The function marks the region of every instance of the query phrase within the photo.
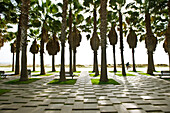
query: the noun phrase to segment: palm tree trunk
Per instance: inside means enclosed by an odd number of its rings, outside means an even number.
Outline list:
[[[73,72],[72,65],[72,49],[70,44],[69,45],[69,49],[70,57],[70,61],[69,70],[71,76]],[[70,5],[69,18],[69,31],[71,35],[72,29],[72,14],[71,3]]]
[[[135,54],[135,51],[133,47],[132,49],[132,54],[133,66],[133,71],[136,72],[135,59],[134,52]]]
[[[153,52],[152,54],[152,58],[151,56],[152,60],[152,64],[153,68],[152,66],[154,72],[156,72],[154,63]]]
[[[95,64],[94,62],[95,68],[95,74],[96,76],[99,75],[98,64],[97,55],[97,51],[94,51],[94,60]]]
[[[55,55],[52,55],[52,72],[53,72],[57,71],[55,69]]]
[[[35,54],[33,54],[33,71],[35,71]]]
[[[21,40],[22,46],[22,53],[21,62],[22,60],[21,65],[21,72],[20,81],[26,81],[28,80],[27,67],[27,37],[28,21],[28,16],[29,12],[30,0],[22,0],[21,13],[21,38],[22,42]]]
[[[16,40],[16,55],[15,68],[15,75],[19,74],[20,72],[20,48],[21,34],[21,16],[20,14],[18,28],[18,32]]]
[[[93,72],[95,72],[96,68],[95,70],[96,64],[95,60],[96,62],[95,57],[95,51],[92,52],[94,52],[94,56],[93,65]]]
[[[153,65],[152,67],[153,63],[152,60],[153,62],[152,58],[153,52],[149,52],[148,50],[148,66],[147,73],[153,75]]]
[[[13,56],[12,60],[13,58],[12,63],[12,71],[14,71],[14,61],[15,53],[13,51]]]
[[[73,72],[72,65],[72,50],[70,45],[69,47],[70,59],[70,63],[69,70],[71,76]]]
[[[76,50],[77,49],[73,50],[73,72],[76,72]]]
[[[169,72],[170,70],[170,54],[168,54],[169,56]]]
[[[115,49],[115,45],[113,45],[113,53],[114,65],[114,72],[117,72],[116,66],[116,62]]]
[[[62,48],[61,53],[61,62],[60,77],[60,81],[66,81],[65,72],[65,45],[66,31],[67,23],[66,19],[67,11],[68,0],[63,0],[63,3],[62,12],[63,10],[62,15],[62,20],[61,35],[61,44]]]
[[[121,55],[122,69],[122,75],[125,76],[126,76],[125,68],[124,61],[123,48],[123,35],[122,22],[122,15],[120,11],[119,12],[119,17],[120,31],[120,43]]]
[[[153,71],[155,70],[153,58],[153,51],[155,50],[149,50],[149,48],[147,48],[148,50],[148,69],[147,73],[153,75]],[[149,12],[145,12],[145,16],[146,30],[147,37],[153,36],[151,35],[153,34],[152,31],[150,17],[150,13]],[[150,40],[152,39],[147,39]]]
[[[107,66],[106,51],[106,41],[107,25],[107,8],[106,10],[107,6],[107,0],[101,0],[101,7],[100,11],[101,23],[100,27],[101,43],[101,72],[100,81],[102,82],[106,82],[108,81],[107,72]]]
[[[40,62],[41,66],[40,69],[41,67],[40,71],[41,69],[40,75],[45,75],[44,61],[44,56],[43,58],[44,50],[44,42],[42,38],[41,37],[40,46]]]
[[[65,74],[65,56],[64,58],[65,54],[65,43],[61,43],[62,48],[61,53],[61,63],[60,76],[60,81],[66,81]]]

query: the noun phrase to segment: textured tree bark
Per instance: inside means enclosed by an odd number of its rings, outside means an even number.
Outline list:
[[[66,19],[67,11],[68,0],[63,0],[63,3],[62,12],[63,10],[62,15],[62,20],[61,35],[61,44],[62,48],[61,53],[61,62],[60,77],[60,81],[66,81],[65,72],[65,45],[66,31],[67,23]]]
[[[132,54],[133,66],[133,71],[136,72],[135,59],[134,52],[135,54],[135,51],[133,47],[132,49]]]
[[[16,55],[15,68],[15,75],[19,74],[20,72],[20,49],[21,35],[21,16],[20,14],[18,28],[18,32],[16,40]]]
[[[113,45],[113,53],[114,65],[114,72],[117,72],[116,66],[116,62],[115,49],[115,45]]]
[[[13,53],[12,64],[12,71],[14,71],[14,61],[15,53]]]
[[[27,67],[27,37],[28,21],[28,17],[30,4],[30,0],[22,0],[21,13],[21,37],[22,49],[22,53],[21,62],[22,60],[21,65],[21,70],[20,81],[26,81],[28,80]]]
[[[40,65],[41,63],[40,71],[41,69],[40,75],[45,75],[44,61],[44,56],[43,58],[44,50],[44,43],[43,38],[41,38],[40,45]]]
[[[120,32],[120,42],[121,56],[122,70],[122,75],[125,76],[126,76],[125,68],[124,61],[123,48],[123,35],[122,22],[122,15],[120,11],[119,12],[119,18]]]
[[[35,54],[33,54],[33,71],[35,71]]]
[[[70,45],[69,47],[70,59],[70,63],[69,70],[71,76],[73,72],[72,63],[72,50]]]
[[[95,64],[96,66],[95,59],[95,53],[92,55],[94,55],[93,62],[93,72],[95,72],[95,66],[96,68]],[[93,50],[93,52],[94,52],[94,51]]]
[[[73,72],[76,72],[76,50],[73,50]]]
[[[152,56],[153,52],[149,52],[148,50],[148,66],[147,73],[153,75],[153,68],[152,63],[153,65],[152,60]]]
[[[153,59],[153,51],[155,50],[150,51],[148,50],[148,68],[147,73],[153,75],[153,71],[155,70]],[[150,16],[149,12],[146,12],[145,16],[146,28],[146,33],[148,37],[152,35],[152,31],[151,27]],[[150,48],[146,48],[148,49]]]
[[[154,61],[153,52],[152,54],[152,58],[151,56],[152,64],[153,68],[152,66],[154,72],[156,72],[155,65],[154,66]]]
[[[169,72],[170,70],[170,54],[168,54],[169,58]]]
[[[61,57],[62,55],[61,59],[61,63],[60,76],[60,81],[66,81],[65,74],[65,58],[64,60],[65,53],[65,43],[61,43],[62,48],[61,51]]]
[[[107,66],[106,51],[106,41],[107,25],[107,8],[106,10],[107,6],[107,0],[101,0],[100,16],[101,18],[100,32],[101,38],[101,72],[100,81],[102,82],[106,82],[108,81],[107,72]]]
[[[98,64],[97,55],[97,51],[94,51],[94,59],[95,65],[94,63],[95,67],[95,76],[99,75]]]
[[[52,72],[53,72],[57,71],[55,69],[55,55],[52,55]]]
[[[72,65],[72,49],[70,43],[69,45],[69,49],[70,57],[69,55],[70,60],[69,71],[71,76],[73,72]],[[71,3],[70,5],[69,18],[69,31],[71,35],[72,29],[72,14]]]

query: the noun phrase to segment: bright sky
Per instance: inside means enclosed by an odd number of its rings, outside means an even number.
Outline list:
[[[81,46],[77,48],[77,64],[82,64],[84,65],[93,64],[93,52],[91,49],[90,45],[90,41],[86,39],[86,34],[84,33],[82,33],[82,41],[80,45]],[[136,64],[147,64],[148,62],[147,50],[146,50],[144,41],[142,42],[138,42],[137,48],[135,50],[135,60]],[[157,64],[168,64],[169,61],[168,54],[164,52],[163,46],[163,42],[159,43],[158,44],[156,50],[154,53],[154,63]],[[0,63],[3,63],[12,64],[12,54],[10,51],[10,43],[5,43],[3,47],[0,50]],[[130,62],[131,65],[132,63],[132,53],[130,48],[129,50],[129,47],[126,41],[126,37],[124,37],[124,58],[126,64],[126,62]],[[107,46],[107,63],[109,64],[113,64],[113,50],[111,45],[108,45]],[[116,63],[119,64],[121,63],[120,46],[119,37],[118,38],[118,42],[116,46]],[[29,42],[27,50],[28,59],[28,63],[26,64],[32,64],[33,59],[33,55],[29,52],[30,46],[32,43],[33,42]],[[66,42],[65,53],[65,64],[69,64],[69,49],[68,42]],[[45,51],[44,57],[44,63],[46,64],[50,64],[51,66],[52,57],[48,55],[47,51]],[[56,55],[55,59],[55,63],[56,65],[61,63],[60,58],[61,60],[61,54],[60,52]],[[101,64],[101,52],[99,48],[98,53],[98,63]],[[36,56],[36,64],[40,64],[40,56],[38,53]],[[119,32],[117,32],[118,36],[119,36]],[[129,0],[128,2],[130,2]],[[39,41],[38,43],[40,43]],[[107,43],[109,44],[109,42]]]

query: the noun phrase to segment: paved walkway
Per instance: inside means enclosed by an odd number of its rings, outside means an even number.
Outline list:
[[[40,80],[35,82],[28,85],[11,85],[1,84],[5,81],[16,79],[16,77],[11,77],[7,79],[0,80],[0,87],[7,89],[12,89],[12,91],[1,96],[0,97],[0,113],[170,113],[170,82],[152,77],[136,74],[136,76],[126,77],[127,78],[116,76],[112,73],[109,73],[109,78],[114,78],[122,84],[120,85],[92,85],[90,79],[91,79],[87,71],[83,71],[77,81],[76,85],[48,85],[46,84],[57,76],[45,77]]]

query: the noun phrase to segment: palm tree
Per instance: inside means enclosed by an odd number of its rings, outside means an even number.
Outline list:
[[[55,55],[57,55],[57,54],[60,50],[60,48],[58,40],[55,34],[53,34],[53,38],[49,39],[47,43],[46,48],[47,50],[49,55],[52,55],[52,72],[53,72],[57,71],[55,69]]]
[[[45,75],[44,61],[44,56],[43,58],[44,50],[44,43],[47,42],[48,38],[48,32],[47,27],[48,27],[45,21],[43,24],[43,25],[41,33],[41,37],[40,46],[40,58],[41,70],[40,75]]]
[[[81,35],[77,28],[76,27],[75,25],[73,28],[73,32],[71,34],[69,38],[69,43],[72,48],[73,52],[73,72],[77,71],[76,70],[76,57],[77,47],[81,46],[80,45],[81,39]]]
[[[97,54],[97,50],[99,49],[100,41],[100,40],[97,33],[97,18],[96,20],[97,16],[96,9],[96,5],[94,2],[94,9],[93,13],[94,21],[94,26],[92,38],[91,37],[90,43],[91,47],[94,52],[94,58],[93,71],[95,72],[95,76],[99,75],[98,65]]]
[[[117,1],[113,0],[110,0],[110,6],[114,11],[118,12],[119,21],[119,25],[120,37],[120,43],[121,57],[122,71],[122,75],[125,76],[126,76],[125,67],[124,62],[124,60],[123,47],[124,49],[123,44],[123,33],[122,22],[123,24],[122,19],[122,12],[121,11],[123,6],[125,5],[126,1],[126,0]],[[113,7],[114,6],[116,7]]]
[[[170,70],[170,51],[169,51],[167,38],[165,38],[165,40],[163,44],[163,47],[166,53],[168,53],[169,59],[169,72]]]
[[[154,35],[152,31],[150,20],[150,14],[147,10],[145,13],[145,18],[146,26],[145,24],[146,28],[146,35],[145,42],[148,54],[148,68],[147,73],[149,74],[153,74],[153,72],[155,69],[154,70],[153,55],[154,50],[155,51],[157,43],[157,39]]]
[[[63,0],[63,3],[62,12],[63,10],[62,15],[62,20],[61,35],[61,61],[60,76],[60,81],[66,81],[65,72],[65,43],[66,35],[66,31],[65,31],[67,27],[66,17],[67,13],[67,10],[68,0]]]
[[[16,75],[20,73],[20,49],[21,35],[21,14],[19,17],[18,30],[17,36],[16,39],[16,58],[15,69],[15,73]]]
[[[12,63],[12,71],[14,71],[14,58],[16,50],[16,41],[13,42],[15,43],[11,43],[11,53],[13,54]]]
[[[109,33],[109,36],[108,34],[110,44],[113,46],[113,52],[114,66],[114,72],[117,72],[116,65],[116,61],[115,50],[115,46],[117,43],[117,34],[115,30],[115,25],[113,25]]]
[[[106,82],[108,81],[107,72],[107,67],[106,52],[106,41],[107,25],[107,8],[106,10],[107,6],[107,0],[101,0],[100,13],[101,23],[100,28],[101,44],[101,72],[100,81],[102,82]]]
[[[30,51],[33,55],[33,71],[35,71],[35,53],[36,55],[39,51],[39,44],[38,46],[37,42],[35,38],[30,48]]]
[[[170,21],[169,21],[167,30],[165,35],[166,37],[164,42],[163,47],[166,53],[168,53],[169,57],[169,71],[170,69]],[[169,18],[170,16],[170,0],[168,2],[168,8]]]
[[[72,20],[73,22],[72,18],[72,14],[71,3],[70,4],[69,17],[69,34],[68,38],[69,48],[69,52],[70,56],[69,54],[70,61],[69,59],[70,62],[69,67],[70,76],[72,76],[73,71],[72,66],[72,49],[71,45],[69,41],[72,31]]]
[[[133,71],[136,72],[135,61],[134,52],[135,52],[134,48],[135,49],[137,45],[137,36],[134,30],[131,28],[128,36],[127,37],[127,41],[129,45],[130,48],[132,48],[132,53],[133,67]]]
[[[14,58],[16,50],[16,41],[13,42],[15,43],[11,43],[11,53],[13,54],[12,63],[12,71],[14,71]]]
[[[21,37],[22,49],[22,53],[21,62],[22,60],[21,65],[21,72],[20,81],[24,81],[28,80],[27,67],[27,37],[28,21],[28,17],[30,4],[30,0],[20,0],[22,1],[21,12]]]

